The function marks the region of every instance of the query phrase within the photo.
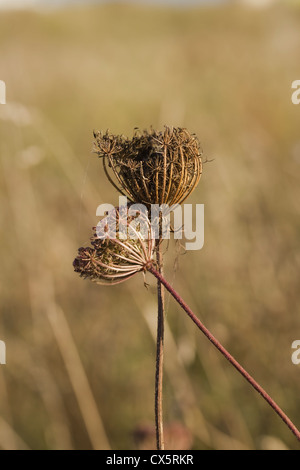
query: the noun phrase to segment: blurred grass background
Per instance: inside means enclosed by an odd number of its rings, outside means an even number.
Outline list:
[[[105,178],[99,160],[91,153],[93,128],[131,135],[134,127],[184,126],[198,135],[208,160],[199,185],[188,202],[205,204],[205,244],[203,250],[180,255],[177,245],[170,243],[165,263],[166,277],[211,330],[283,408],[295,423],[300,427],[299,368],[291,363],[291,342],[300,337],[299,241],[300,108],[291,103],[291,81],[299,79],[300,23],[299,5],[276,5],[261,11],[236,5],[187,9],[110,4],[67,8],[45,12],[29,11],[0,12],[0,79],[7,83],[7,105],[0,105],[1,210],[0,339],[7,343],[7,364],[0,366],[0,448],[5,449],[134,449],[153,446],[156,299],[153,281],[146,291],[141,275],[116,287],[100,287],[81,279],[73,272],[72,263],[79,246],[89,242],[97,205],[103,202],[118,203],[118,195]],[[275,414],[196,329],[172,299],[167,299],[167,330],[165,360],[164,408],[168,448],[219,449],[298,449],[297,441]]]

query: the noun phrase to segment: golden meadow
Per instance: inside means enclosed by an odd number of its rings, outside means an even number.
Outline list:
[[[186,127],[197,134],[207,160],[198,186],[188,203],[205,203],[205,242],[203,250],[184,254],[180,246],[171,240],[165,258],[166,277],[216,336],[282,407],[296,424],[300,424],[299,390],[300,384],[299,367],[291,362],[291,343],[300,337],[299,241],[300,107],[291,103],[291,83],[299,78],[300,10],[295,6],[278,6],[260,11],[234,6],[187,9],[117,5],[101,5],[37,12],[0,12],[0,77],[7,85],[7,105],[0,105],[1,206],[0,339],[6,342],[8,364],[0,366],[0,448],[5,449],[130,449],[153,448],[154,405],[153,400],[156,315],[155,282],[145,289],[142,274],[116,287],[102,287],[80,280],[71,266],[79,246],[89,243],[90,227],[96,223],[96,207],[103,202],[117,204],[119,195],[106,180],[98,157],[92,153],[93,129],[132,135],[134,127],[162,129],[164,125]],[[198,332],[171,298],[167,297],[164,398],[164,413],[167,449],[298,449],[297,441],[267,405]]]

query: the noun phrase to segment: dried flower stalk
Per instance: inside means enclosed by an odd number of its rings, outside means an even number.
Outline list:
[[[121,194],[129,196],[131,202],[143,204],[150,208],[151,204],[166,204],[170,206],[182,203],[194,189],[198,183],[202,172],[201,149],[197,138],[189,133],[186,129],[165,127],[164,131],[160,132],[152,130],[141,133],[136,131],[132,139],[108,133],[95,132],[94,150],[103,160],[104,171],[110,182]],[[157,448],[163,451],[162,410],[163,328],[164,311],[163,298],[163,285],[197,326],[221,353],[271,406],[300,441],[300,432],[275,402],[230,354],[200,321],[170,284],[164,279],[162,270],[161,231],[159,240],[155,242],[148,217],[146,221],[148,227],[146,235],[136,228],[130,233],[136,235],[124,240],[120,227],[124,217],[119,208],[112,214],[108,214],[109,219],[114,219],[117,228],[115,237],[99,238],[99,230],[91,239],[92,246],[79,249],[78,255],[73,263],[75,271],[83,277],[102,284],[115,284],[125,281],[137,273],[149,271],[158,279],[158,333],[156,367],[156,430]],[[125,225],[129,227],[133,218],[126,215]],[[105,224],[102,228],[102,237],[106,229]],[[153,258],[156,250],[156,263]]]
[[[120,193],[129,197],[132,202],[141,203],[150,209],[152,204],[160,205],[165,204],[171,206],[182,203],[197,186],[202,172],[201,148],[197,137],[191,134],[184,128],[172,128],[165,126],[164,131],[146,130],[141,133],[137,129],[131,140],[121,135],[114,135],[109,133],[95,132],[94,152],[102,159],[105,173],[109,181]],[[158,321],[155,383],[155,414],[157,449],[164,450],[163,434],[162,405],[163,357],[164,331],[164,289],[158,280]],[[160,239],[157,245],[156,255],[158,271],[162,273],[163,258]],[[160,218],[160,233],[162,229],[162,223]]]

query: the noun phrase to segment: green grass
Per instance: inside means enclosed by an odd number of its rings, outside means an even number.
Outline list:
[[[156,320],[154,285],[146,291],[141,275],[118,287],[97,287],[73,274],[72,263],[78,247],[89,241],[97,205],[104,202],[118,203],[118,196],[105,179],[100,162],[91,152],[93,128],[131,135],[134,127],[185,126],[200,138],[207,159],[199,186],[188,202],[205,204],[205,245],[201,251],[178,257],[179,266],[174,273],[173,266],[178,249],[171,242],[166,260],[166,275],[202,320],[284,409],[296,424],[300,425],[298,367],[291,363],[291,343],[300,336],[299,249],[299,135],[300,107],[291,104],[291,82],[299,77],[300,9],[284,7],[255,11],[231,6],[182,10],[121,5],[62,9],[45,14],[29,12],[0,13],[0,78],[7,84],[7,105],[0,105],[0,182],[1,206],[0,339],[7,343],[7,366],[0,366],[0,447],[44,449],[104,447],[106,435],[112,449],[136,449],[132,431],[142,423],[154,422],[154,378],[155,344],[145,317]],[[166,423],[181,421],[193,433],[193,449],[264,448],[285,446],[297,450],[297,442],[282,423],[193,326],[171,299],[168,304],[167,321],[173,334],[166,342],[166,368],[164,403]],[[76,372],[78,359],[71,353],[76,346],[101,417],[90,416],[91,399],[83,393]],[[69,331],[61,327],[65,318],[75,343],[64,341]],[[100,434],[101,422],[106,433]]]

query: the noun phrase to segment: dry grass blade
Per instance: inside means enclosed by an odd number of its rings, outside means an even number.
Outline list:
[[[20,436],[16,432],[4,418],[0,415],[0,448],[3,450],[30,450],[30,449]]]
[[[41,230],[42,223],[40,219],[41,213],[38,209],[38,206],[32,186],[29,170],[25,169],[22,173],[21,179],[18,168],[14,167],[12,161],[7,158],[3,158],[2,163],[13,210],[16,232],[20,239],[20,245],[27,254],[27,258],[20,256],[27,275],[30,302],[33,315],[33,324],[38,337],[42,322],[44,317],[41,318],[41,312],[46,313],[69,375],[92,445],[96,449],[110,449],[110,447],[99,412],[80,358],[63,312],[56,303],[53,278],[49,264],[45,258],[47,251],[41,242],[38,250],[32,244],[32,239],[44,240],[46,245],[51,246],[52,240],[50,235],[47,243]],[[24,228],[24,217],[28,224]],[[15,186],[19,188],[18,192],[14,191]],[[24,208],[20,214],[19,207]]]
[[[68,372],[76,397],[94,449],[97,450],[110,450],[111,448],[101,419],[99,419],[99,412],[84,369],[70,330],[64,314],[61,308],[54,304],[47,310],[48,318]]]

